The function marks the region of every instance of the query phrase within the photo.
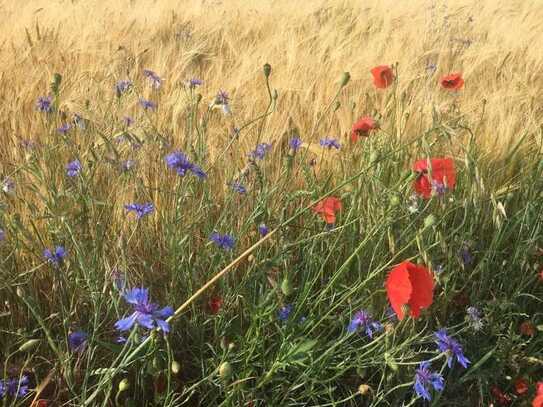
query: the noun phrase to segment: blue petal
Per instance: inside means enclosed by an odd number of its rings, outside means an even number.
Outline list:
[[[431,397],[428,391],[424,385],[419,381],[417,380],[414,387],[417,394],[424,399],[429,400],[431,400]]]
[[[138,325],[142,326],[148,329],[153,329],[154,327],[154,320],[151,314],[148,314],[137,312],[137,317],[136,317]]]
[[[167,321],[161,319],[157,319],[156,322],[158,326],[163,332],[167,334],[170,331],[169,324]]]
[[[351,320],[347,328],[347,331],[350,333],[352,333],[356,331],[360,323],[358,319],[354,319],[352,320]]]
[[[124,331],[130,330],[136,321],[137,313],[134,313],[130,315],[130,316],[120,320],[115,323],[115,327],[117,330]]]
[[[167,306],[155,312],[154,315],[156,318],[165,319],[173,315],[174,313],[174,311],[172,307],[171,306]]]

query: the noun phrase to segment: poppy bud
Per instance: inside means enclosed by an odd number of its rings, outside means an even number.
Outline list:
[[[125,378],[121,380],[118,385],[118,392],[121,393],[129,389],[130,386],[129,381],[127,378]]]
[[[40,339],[30,339],[20,346],[19,351],[24,352],[28,351],[34,348],[41,342]]]
[[[396,207],[400,205],[400,198],[398,196],[394,195],[390,198],[390,202],[391,206]]]
[[[281,285],[281,289],[282,293],[286,296],[289,296],[292,292],[292,285],[289,278],[287,277],[285,277],[282,282]]]
[[[219,370],[219,375],[223,380],[227,380],[231,377],[232,373],[232,368],[229,362],[224,362],[220,365]]]
[[[436,223],[436,219],[434,215],[429,215],[425,218],[424,223],[425,228],[428,228],[432,226]]]
[[[340,84],[341,87],[343,87],[347,85],[350,79],[350,73],[348,72],[344,72],[341,77]]]
[[[228,345],[228,350],[230,351],[234,350],[236,346],[234,342],[230,342]]]
[[[253,263],[255,260],[255,256],[251,254],[252,255],[249,255],[247,259],[249,261],[247,262]]]
[[[171,364],[171,370],[173,374],[178,374],[181,370],[181,364],[178,362],[174,360]]]
[[[271,65],[268,63],[266,63],[263,68],[264,72],[264,74],[266,77],[267,78],[270,76],[271,72]]]
[[[358,388],[358,390],[359,394],[364,395],[365,395],[371,390],[369,386],[366,384],[361,384]]]
[[[24,293],[20,286],[18,286],[16,290],[16,292],[17,296],[22,297],[24,296]]]

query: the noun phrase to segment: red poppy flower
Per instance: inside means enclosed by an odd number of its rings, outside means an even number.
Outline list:
[[[218,296],[213,296],[209,301],[208,305],[210,310],[212,314],[217,314],[220,310],[222,306],[223,302],[223,301],[222,297]]]
[[[456,172],[453,158],[432,158],[430,161],[431,171],[428,166],[428,160],[425,159],[416,161],[414,165],[414,170],[418,175],[414,183],[414,188],[417,193],[427,199],[432,196],[432,191],[436,191],[438,194],[442,194],[448,189],[453,189],[456,182]],[[431,180],[429,174],[431,172]]]
[[[317,203],[313,208],[313,211],[321,215],[327,224],[334,224],[336,220],[335,212],[342,209],[342,205],[340,199],[333,197],[328,197]]]
[[[535,335],[535,328],[534,324],[529,321],[524,321],[520,326],[520,330],[521,334],[527,336],[531,336],[531,337]]]
[[[394,79],[394,75],[392,69],[387,65],[382,65],[373,68],[370,72],[373,76],[373,81],[376,88],[386,88],[392,83]]]
[[[370,131],[378,128],[378,123],[371,117],[367,116],[361,118],[353,124],[352,128],[351,137],[351,141],[354,142],[358,141],[359,137],[362,136],[367,137]]]
[[[408,304],[410,311],[410,315],[414,318],[418,318],[422,309],[427,308],[432,304],[433,298],[434,279],[430,271],[424,266],[420,265],[416,265],[408,261],[404,261],[395,267],[389,274],[385,284],[388,297],[392,307],[400,320],[404,319],[404,306]]]
[[[500,405],[508,405],[511,401],[511,397],[503,392],[499,387],[495,386],[494,385],[491,389],[492,394],[496,400]]]
[[[518,395],[522,395],[526,393],[528,391],[529,387],[528,382],[523,378],[519,378],[514,382],[515,391]]]
[[[441,84],[443,88],[451,90],[458,90],[462,88],[464,84],[464,80],[461,73],[451,73],[453,74],[446,75],[441,78]]]
[[[536,396],[532,402],[532,407],[543,407],[543,382],[538,382],[536,386]]]

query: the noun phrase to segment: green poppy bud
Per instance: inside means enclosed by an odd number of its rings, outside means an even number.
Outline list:
[[[344,72],[341,77],[340,84],[341,88],[342,87],[346,86],[350,79],[350,73],[348,72]]]
[[[126,378],[125,378],[121,380],[118,385],[118,392],[121,393],[125,391],[130,388],[129,380]]]
[[[281,289],[282,293],[286,296],[289,296],[292,292],[292,285],[289,278],[287,277],[285,277],[282,282],[281,285]]]
[[[181,370],[181,364],[178,362],[174,360],[171,364],[171,370],[173,374],[178,374]]]
[[[30,339],[20,346],[19,351],[24,352],[28,351],[36,347],[41,341],[40,339]]]
[[[267,78],[270,76],[271,72],[271,65],[268,63],[266,63],[263,68],[264,72],[264,74],[266,77]]]
[[[219,370],[219,376],[224,380],[229,380],[232,375],[232,368],[229,362],[224,362],[220,365]]]

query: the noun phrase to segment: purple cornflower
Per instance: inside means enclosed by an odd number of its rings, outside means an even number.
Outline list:
[[[336,139],[328,138],[324,138],[320,140],[320,144],[323,148],[327,148],[329,149],[333,148],[340,149],[340,144]]]
[[[179,176],[184,176],[187,171],[191,171],[195,175],[201,179],[206,177],[206,175],[202,168],[197,165],[190,162],[187,156],[183,153],[179,151],[174,151],[166,156],[165,160],[168,167],[175,170]]]
[[[224,250],[231,250],[234,248],[235,244],[235,239],[232,235],[226,234],[222,235],[217,232],[213,232],[210,236],[210,241],[214,242],[218,247]]]
[[[194,89],[198,86],[201,86],[203,83],[203,81],[199,79],[195,78],[193,78],[189,80],[188,79],[187,84],[190,89]]]
[[[463,245],[462,249],[460,251],[460,256],[462,260],[464,267],[471,265],[473,262],[473,257],[467,245]]]
[[[125,301],[132,306],[134,311],[131,315],[116,322],[115,327],[117,330],[124,331],[130,330],[135,324],[144,328],[149,329],[160,328],[164,333],[168,333],[170,329],[169,325],[166,319],[174,314],[173,308],[170,305],[158,310],[158,305],[150,302],[149,298],[148,289],[140,288],[133,288],[123,294]]]
[[[434,180],[432,180],[432,189],[438,197],[439,196],[443,196],[447,192],[448,188],[442,183],[438,181]]]
[[[132,118],[129,116],[124,116],[122,120],[123,120],[123,122],[126,127],[130,127],[134,122],[133,118]]]
[[[464,356],[462,347],[458,341],[448,335],[445,329],[440,329],[433,335],[436,337],[439,350],[447,354],[447,359],[448,367],[451,368],[452,367],[453,357],[466,369],[470,361]]]
[[[282,306],[278,311],[278,319],[282,322],[286,322],[286,321],[289,317],[292,311],[293,307],[291,304],[289,304]]]
[[[430,364],[427,360],[420,363],[419,367],[416,371],[415,376],[415,382],[414,387],[416,394],[424,399],[429,401],[431,400],[431,396],[429,391],[432,386],[435,391],[442,391],[444,388],[444,380],[441,374],[430,370]]]
[[[267,151],[271,149],[272,145],[268,143],[261,143],[257,145],[255,150],[249,153],[249,157],[254,160],[257,159],[261,160],[265,158]]]
[[[482,316],[480,310],[473,306],[471,306],[467,308],[466,312],[470,323],[474,330],[477,331],[481,330],[483,326]]]
[[[132,81],[128,80],[119,80],[116,84],[116,88],[117,96],[119,97],[123,94],[127,92],[132,86]]]
[[[145,98],[140,98],[139,101],[140,105],[146,110],[156,110],[157,104],[149,100],[143,99]]]
[[[215,103],[221,105],[228,105],[229,101],[229,96],[227,92],[222,90],[219,90],[218,94],[217,94],[215,99]]]
[[[21,398],[26,396],[29,392],[28,385],[29,381],[28,376],[22,375],[20,379],[18,378],[12,378],[4,380],[0,380],[0,399],[6,395],[11,395],[12,397]]]
[[[80,173],[82,168],[81,165],[80,161],[76,159],[65,166],[67,176],[72,177],[78,176]]]
[[[39,96],[36,102],[36,107],[38,111],[48,113],[52,112],[53,108],[52,103],[52,97],[50,96]]]
[[[44,249],[43,254],[44,258],[55,267],[56,267],[60,266],[63,262],[67,254],[65,248],[62,246],[56,246],[54,250],[48,249],[49,248]]]
[[[269,229],[266,225],[262,223],[258,227],[259,234],[263,237],[267,235],[269,233]]]
[[[154,205],[151,203],[146,203],[142,204],[136,203],[130,203],[132,204],[128,204],[124,205],[124,209],[125,208],[127,212],[135,212],[136,214],[136,219],[139,220],[143,217],[154,211]]]
[[[57,130],[60,134],[65,135],[68,133],[71,128],[71,126],[69,123],[65,123],[61,125]]]
[[[128,159],[129,160],[126,160],[122,161],[120,165],[121,171],[126,172],[127,172],[134,168],[136,164],[136,162],[137,161]]]
[[[299,137],[294,137],[289,141],[289,145],[292,150],[292,151],[296,152],[301,146],[303,142],[302,141]]]
[[[162,83],[162,79],[153,71],[148,69],[144,69],[143,71],[143,75],[148,78],[150,82],[152,87],[156,89],[159,89]]]
[[[79,352],[83,351],[86,345],[87,339],[88,336],[86,332],[82,331],[77,331],[70,333],[68,336],[68,343],[69,347],[72,352]]]
[[[9,194],[13,194],[15,191],[15,183],[12,178],[7,177],[2,181],[1,186],[1,188],[4,193]]]
[[[372,317],[369,313],[364,310],[359,310],[361,311],[356,312],[353,318],[347,328],[348,333],[354,333],[360,328],[372,339],[374,332],[380,332],[383,328],[382,324],[378,321],[374,321]]]
[[[4,241],[6,237],[5,231],[2,229],[0,229],[0,242]]]
[[[234,191],[240,194],[245,194],[247,191],[244,185],[242,184],[238,181],[233,181],[230,185],[230,186],[232,189]]]

